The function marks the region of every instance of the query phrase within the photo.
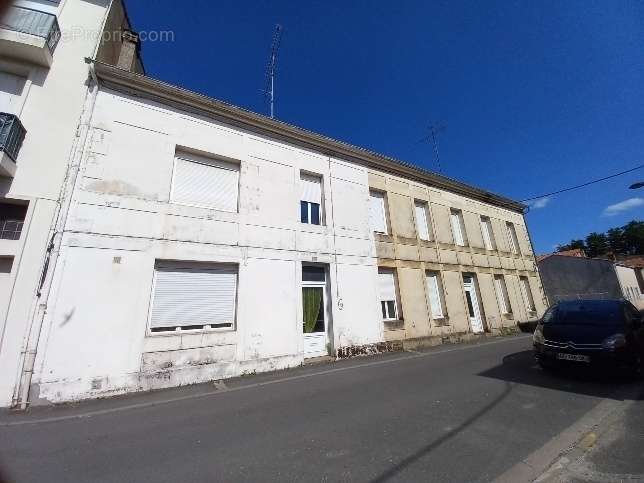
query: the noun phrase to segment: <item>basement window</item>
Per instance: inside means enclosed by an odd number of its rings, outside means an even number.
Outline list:
[[[157,261],[155,268],[153,294],[149,325],[151,332],[163,332],[217,329],[233,329],[235,321],[238,271],[238,265],[191,262]]]
[[[19,240],[20,238],[27,212],[28,207],[27,205],[6,203],[0,203],[0,239],[15,240]]]

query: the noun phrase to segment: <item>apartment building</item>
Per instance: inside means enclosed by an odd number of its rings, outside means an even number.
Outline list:
[[[546,301],[538,274],[521,204],[498,198],[491,202],[488,196],[471,187],[469,193],[447,183],[441,188],[429,179],[413,178],[369,170],[369,183],[371,206],[371,223],[374,233],[385,340],[404,340],[407,347],[439,343],[446,339],[460,339],[464,334],[501,333],[516,329],[517,322],[534,319],[546,309]]]
[[[38,338],[34,322],[42,318],[47,308],[43,300],[47,287],[45,276],[46,269],[55,253],[54,228],[61,212],[62,193],[79,146],[86,132],[84,113],[88,112],[88,67],[83,58],[100,58],[117,63],[120,50],[113,49],[121,43],[116,37],[102,36],[103,32],[111,30],[115,32],[128,28],[128,21],[120,3],[106,0],[15,0],[6,10],[0,22],[0,368],[0,406],[14,405],[19,398],[20,380],[29,380]],[[143,71],[138,58],[134,62],[133,71]]]
[[[2,345],[1,360],[11,364],[13,377],[2,376],[2,405],[19,405],[76,400],[188,384],[295,366],[316,357],[364,354],[466,334],[503,331],[544,311],[544,301],[520,203],[372,152],[310,132],[144,76],[137,45],[120,1],[99,8],[101,2],[67,1],[59,18],[64,33],[67,8],[92,5],[92,21],[102,19],[106,29],[126,30],[116,42],[103,40],[94,45],[94,60],[85,65],[76,54],[78,110],[69,130],[56,138],[73,154],[59,157],[60,178],[52,181],[50,216],[31,224],[43,234],[27,260],[14,259],[10,277],[24,276],[24,302],[32,309],[14,317],[12,336]],[[22,176],[23,154],[32,139],[28,131],[10,187]],[[45,144],[31,148],[42,164]],[[9,295],[11,308],[19,298],[16,290]],[[21,234],[18,243],[32,238]],[[78,12],[88,23],[91,16]]]

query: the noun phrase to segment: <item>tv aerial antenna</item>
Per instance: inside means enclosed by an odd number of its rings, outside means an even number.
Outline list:
[[[274,31],[269,59],[267,65],[265,76],[265,84],[264,95],[269,108],[270,117],[274,119],[275,79],[277,57],[280,46],[283,28],[280,24],[277,24]]]

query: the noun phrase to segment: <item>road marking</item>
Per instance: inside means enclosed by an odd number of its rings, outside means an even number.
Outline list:
[[[211,392],[195,394],[160,400],[143,402],[67,415],[36,419],[28,419],[17,421],[0,421],[0,427],[20,426],[47,423],[86,418],[136,409],[151,407],[178,402],[209,397],[276,384],[338,373],[356,369],[378,366],[397,362],[474,349],[502,343],[523,341],[531,337],[529,334],[472,344],[465,344],[449,348],[433,350],[426,352],[417,352],[398,357],[393,357],[381,360],[373,361],[303,374],[284,377],[267,381],[252,383],[235,387],[224,386],[226,390],[220,390],[218,385],[214,385],[217,389]]]

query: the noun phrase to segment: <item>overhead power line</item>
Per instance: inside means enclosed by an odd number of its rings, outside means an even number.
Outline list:
[[[604,177],[597,179],[581,184],[551,192],[521,200],[521,202],[525,202],[534,200],[546,197],[577,189],[601,182],[612,178],[620,176],[625,174],[639,169],[644,168],[644,164],[640,165],[627,170]]]

